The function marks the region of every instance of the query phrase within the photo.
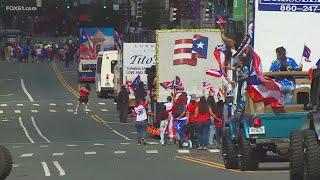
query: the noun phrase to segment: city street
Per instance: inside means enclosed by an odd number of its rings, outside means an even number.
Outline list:
[[[8,180],[61,179],[93,180],[108,179],[116,180],[133,179],[152,179],[156,180],[169,179],[210,179],[267,180],[271,179],[278,180],[289,179],[288,163],[279,163],[261,164],[258,172],[241,172],[237,170],[225,170],[223,164],[220,152],[214,149],[207,151],[191,150],[187,149],[179,150],[177,145],[169,145],[162,147],[157,138],[148,137],[148,146],[137,146],[135,139],[136,131],[133,123],[119,124],[118,113],[112,99],[97,99],[93,84],[90,96],[89,105],[90,112],[86,114],[81,108],[78,113],[74,115],[78,85],[76,79],[77,73],[75,64],[69,69],[65,69],[62,63],[41,63],[15,64],[1,61],[0,66],[0,142],[10,150],[13,156],[14,166]]]

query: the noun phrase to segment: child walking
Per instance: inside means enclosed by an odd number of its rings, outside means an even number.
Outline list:
[[[76,108],[74,114],[77,114],[80,104],[84,104],[85,108],[85,112],[88,113],[88,107],[87,103],[88,105],[89,96],[91,88],[89,84],[84,85],[86,86],[80,88],[79,92],[80,96],[78,100]]]
[[[142,101],[144,100],[138,100],[138,102],[137,107],[134,108],[134,112],[136,115],[136,122],[135,126],[137,130],[137,141],[138,145],[142,145],[140,144],[146,145],[145,138],[147,123],[147,113],[145,105],[146,104]]]

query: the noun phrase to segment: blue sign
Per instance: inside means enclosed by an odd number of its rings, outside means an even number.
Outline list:
[[[292,12],[320,12],[320,0],[259,0],[259,2],[258,9],[261,11],[273,11]]]

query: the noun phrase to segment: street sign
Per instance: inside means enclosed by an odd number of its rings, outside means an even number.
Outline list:
[[[320,1],[312,1],[290,0],[259,0],[258,9],[261,11],[272,11],[299,12],[320,12]]]

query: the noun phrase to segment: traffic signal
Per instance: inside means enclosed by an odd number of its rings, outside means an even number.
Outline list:
[[[173,22],[171,21],[176,21],[177,19],[177,13],[178,9],[175,7],[171,7],[170,10],[170,21]]]
[[[143,11],[143,5],[142,0],[137,0],[136,5],[136,21],[140,23],[142,23]]]
[[[207,7],[205,13],[205,20],[211,20],[213,18],[212,13],[213,6],[213,2],[209,1],[207,5]]]

